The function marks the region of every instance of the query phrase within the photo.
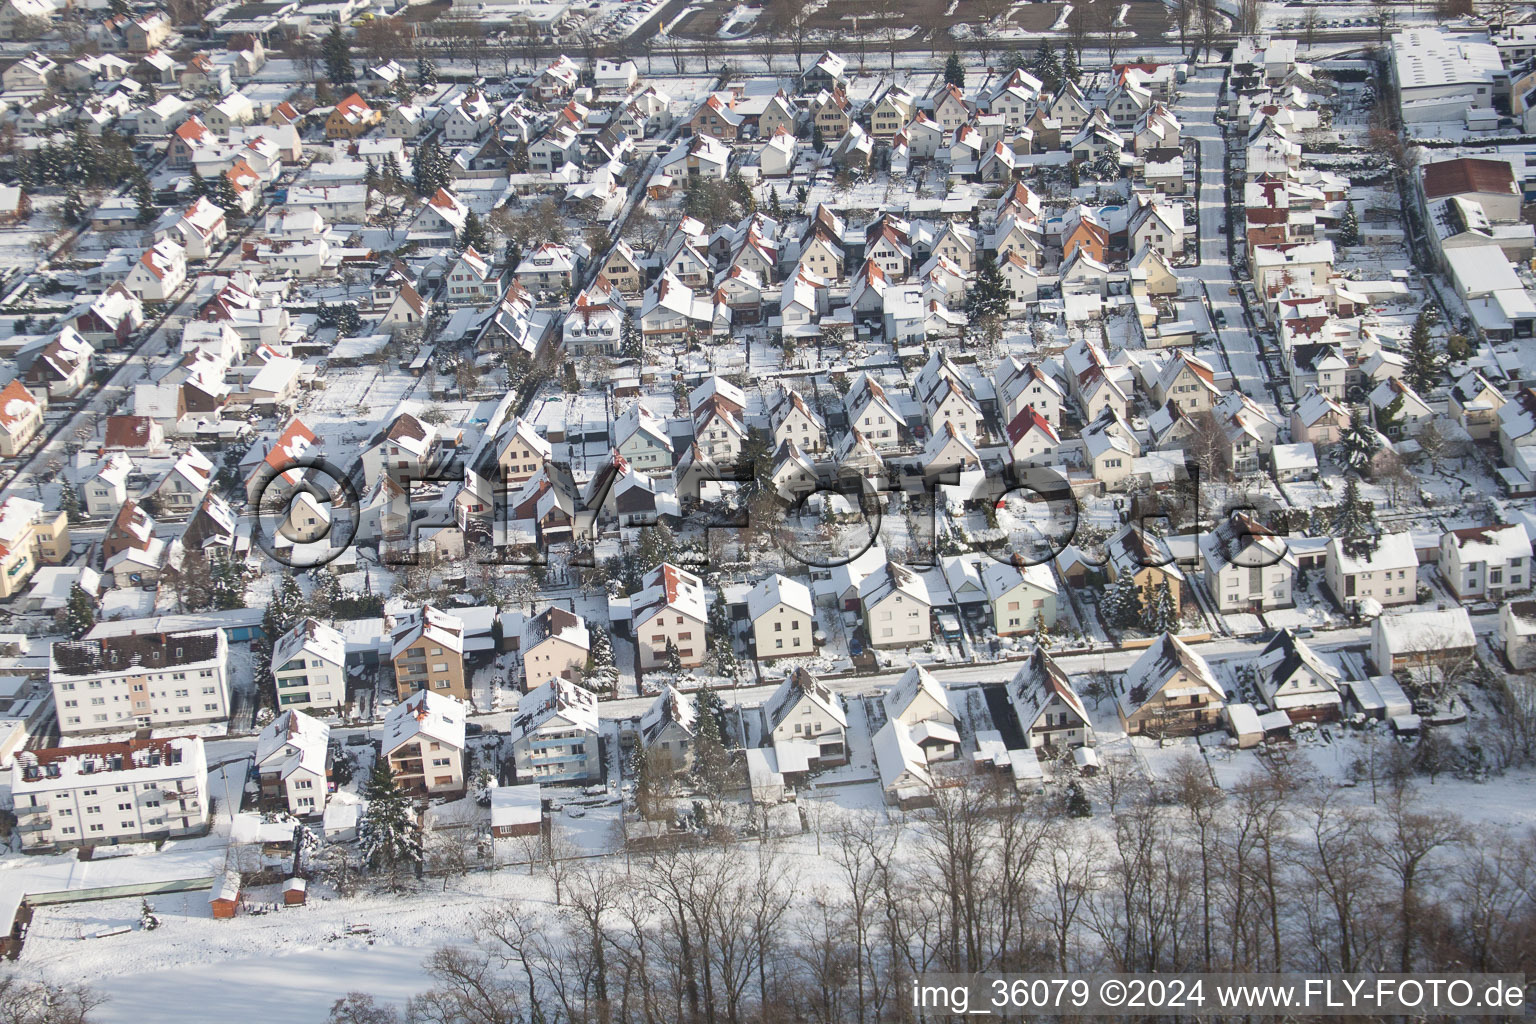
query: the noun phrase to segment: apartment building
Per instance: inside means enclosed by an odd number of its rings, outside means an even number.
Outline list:
[[[412,796],[459,795],[465,790],[464,757],[467,706],[458,699],[429,690],[421,690],[391,709],[384,720],[382,753],[398,786]]]
[[[425,605],[420,611],[403,616],[392,633],[391,659],[395,668],[398,698],[403,701],[414,692],[424,690],[465,700],[469,698],[463,660],[464,623],[460,618]]]
[[[231,694],[227,638],[220,628],[152,633],[121,631],[132,627],[110,622],[100,624],[81,640],[53,643],[50,654],[49,680],[53,690],[61,735],[68,737],[151,728],[178,728],[223,721],[230,715]]]
[[[44,852],[79,846],[112,845],[196,834],[205,829],[208,819],[207,769],[202,738],[185,737],[168,739],[145,739],[26,751],[19,753],[11,769],[11,790],[23,851]]]
[[[558,677],[525,694],[520,701],[510,727],[514,760],[519,781],[533,780],[542,783],[574,783],[601,780],[602,772],[599,748],[597,702],[594,693]]]
[[[276,688],[278,708],[283,709],[339,708],[346,704],[345,638],[339,631],[312,618],[306,618],[275,642],[271,662]]]

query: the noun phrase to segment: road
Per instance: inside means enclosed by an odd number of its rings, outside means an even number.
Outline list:
[[[1226,145],[1222,126],[1215,121],[1226,71],[1218,68],[1202,68],[1183,87],[1176,109],[1186,135],[1198,141],[1200,162],[1199,199],[1199,265],[1190,270],[1190,275],[1200,281],[1208,297],[1211,314],[1225,318],[1227,327],[1216,327],[1225,360],[1240,389],[1262,405],[1272,401],[1268,378],[1255,336],[1247,327],[1232,265],[1231,236],[1226,233]]]

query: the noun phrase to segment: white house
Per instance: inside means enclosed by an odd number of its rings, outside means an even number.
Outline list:
[[[921,575],[910,569],[892,562],[883,565],[859,584],[859,597],[863,611],[865,629],[871,645],[877,647],[905,647],[928,642],[932,638],[930,615],[932,603],[926,584]]]
[[[1339,538],[1330,539],[1325,558],[1325,578],[1335,598],[1347,608],[1372,599],[1384,607],[1412,603],[1416,600],[1417,572],[1418,561],[1415,544],[1409,532],[1394,534],[1384,534],[1379,537],[1374,551],[1349,553],[1345,549],[1346,542]]]
[[[305,618],[274,643],[271,661],[279,709],[334,709],[344,707],[347,701],[346,642],[341,632],[312,618]]]
[[[292,709],[281,713],[261,731],[256,740],[255,767],[260,777],[264,800],[280,800],[290,814],[302,817],[323,814],[327,802],[329,789],[329,745],[330,725]]]
[[[960,746],[957,721],[944,688],[928,670],[920,665],[912,665],[886,694],[882,702],[887,719],[908,728],[911,740],[921,749],[926,762],[954,759],[959,756]]]
[[[1461,601],[1499,601],[1511,595],[1531,590],[1532,544],[1524,526],[1517,524],[1496,524],[1447,531],[1440,538],[1439,572],[1451,592]]]
[[[1329,721],[1339,717],[1341,704],[1341,683],[1339,670],[1322,659],[1290,629],[1283,629],[1266,647],[1255,663],[1259,689],[1266,703],[1272,708],[1285,712],[1294,721]]]
[[[79,747],[44,748],[19,752],[11,767],[10,793],[23,851],[34,852],[196,835],[205,830],[209,814],[206,759],[201,737],[183,737],[167,739],[138,739]]]
[[[1088,713],[1069,676],[1043,648],[1036,647],[1028,660],[1015,674],[1008,687],[1008,695],[1029,748],[1054,747],[1069,748],[1093,744],[1093,729]]]
[[[642,670],[653,670],[667,667],[669,647],[675,648],[681,665],[686,668],[701,665],[707,648],[705,599],[700,578],[669,563],[663,563],[643,577],[643,589],[631,597],[634,636]]]
[[[756,652],[759,660],[781,657],[812,655],[816,651],[814,642],[815,616],[811,593],[805,583],[774,573],[760,581],[747,596],[748,616],[752,624]]]
[[[1254,612],[1259,613],[1293,606],[1292,585],[1296,561],[1284,539],[1239,511],[1201,537],[1199,543],[1201,566],[1208,587],[1222,613]]]
[[[791,672],[763,706],[765,737],[776,751],[781,772],[804,771],[812,767],[834,766],[845,762],[848,756],[846,741],[847,717],[840,697],[804,668]]]
[[[519,781],[537,781],[541,783],[582,783],[600,779],[603,773],[599,752],[597,700],[594,694],[566,680],[556,678],[527,693],[520,699],[510,727],[513,755]]]
[[[1048,629],[1055,625],[1058,613],[1056,580],[1048,564],[1017,566],[988,558],[981,572],[983,587],[992,610],[993,626],[999,637],[1032,633],[1043,627]]]

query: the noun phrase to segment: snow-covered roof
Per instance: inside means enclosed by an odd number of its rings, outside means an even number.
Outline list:
[[[1523,525],[1511,523],[1451,530],[1442,536],[1442,543],[1449,543],[1458,549],[1462,563],[1485,562],[1492,564],[1504,564],[1513,558],[1528,558],[1532,553],[1531,540]]]
[[[847,719],[840,698],[810,672],[801,668],[791,672],[763,705],[765,717],[770,731],[782,723],[802,700],[808,700],[846,729]]]
[[[1044,648],[1036,647],[1027,661],[1018,670],[1008,685],[1007,691],[1023,729],[1032,728],[1044,710],[1054,700],[1059,699],[1086,724],[1090,723],[1087,711],[1068,674]]]
[[[386,716],[383,728],[383,752],[386,756],[420,735],[458,750],[463,750],[465,743],[466,706],[456,698],[421,689],[390,710]]]
[[[392,633],[391,658],[398,658],[409,647],[423,637],[448,650],[462,654],[464,641],[464,624],[462,619],[428,605],[415,613],[408,613],[403,616]]]
[[[1347,575],[1368,571],[1416,568],[1418,564],[1416,546],[1411,533],[1405,531],[1400,533],[1380,535],[1375,551],[1357,555],[1347,552],[1342,538],[1333,538],[1329,545],[1329,557],[1335,560],[1342,574]]]
[[[904,714],[920,694],[925,694],[948,711],[950,706],[946,691],[934,676],[923,666],[914,664],[908,668],[886,694],[883,701],[886,716],[892,720]]]
[[[697,577],[669,563],[663,563],[643,578],[644,588],[631,598],[635,622],[640,625],[658,612],[668,608],[679,611],[701,622],[705,620],[706,609],[701,580]]]
[[[538,782],[518,785],[492,787],[490,791],[491,803],[491,823],[493,828],[503,828],[540,823],[542,816],[542,799],[541,788]]]
[[[902,783],[923,787],[932,786],[932,780],[923,750],[912,737],[909,728],[902,722],[891,719],[871,739],[883,790],[899,791]]]
[[[809,588],[801,582],[776,573],[760,581],[747,596],[748,615],[754,621],[782,603],[794,610],[813,616],[813,603]]]
[[[1464,606],[1449,609],[1413,611],[1397,614],[1383,614],[1374,621],[1372,629],[1373,641],[1382,643],[1386,651],[1393,655],[1410,652],[1442,652],[1475,647],[1477,642],[1469,614]],[[1385,670],[1389,667],[1384,665],[1377,668]]]
[[[1173,675],[1181,670],[1219,699],[1225,699],[1225,690],[1212,672],[1205,659],[1180,638],[1170,633],[1164,633],[1145,650],[1124,674],[1120,699],[1123,710],[1128,714],[1134,711],[1160,691]],[[1139,691],[1141,695],[1132,697]]]
[[[345,640],[341,632],[315,619],[307,617],[278,639],[273,649],[271,664],[279,670],[300,653],[323,660],[333,665],[343,665],[345,661]]]
[[[547,724],[553,723],[563,728],[567,726],[594,734],[598,726],[597,700],[593,693],[564,679],[555,679],[527,693],[520,699],[510,727],[510,734],[514,741],[536,732]]]
[[[296,709],[284,710],[265,727],[257,738],[255,762],[257,769],[263,773],[275,772],[282,778],[286,778],[296,770],[302,769],[323,777],[325,773],[330,729],[327,723],[311,717]]]

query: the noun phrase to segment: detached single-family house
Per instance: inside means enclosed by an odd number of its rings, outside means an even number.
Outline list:
[[[1117,703],[1120,723],[1127,734],[1159,737],[1197,733],[1220,723],[1225,691],[1204,659],[1179,637],[1165,632],[1145,650],[1125,673]]]
[[[1085,706],[1073,686],[1069,675],[1044,648],[1036,647],[1026,662],[1015,674],[1008,686],[1008,697],[1029,748],[1072,748],[1093,744],[1093,727]]]
[[[791,673],[763,705],[764,735],[775,750],[781,771],[787,773],[844,764],[848,756],[846,739],[847,717],[840,697],[808,671],[802,668]]]
[[[752,624],[756,653],[759,660],[814,654],[815,613],[810,590],[804,583],[775,573],[765,578],[750,591],[747,598],[748,617]]]

